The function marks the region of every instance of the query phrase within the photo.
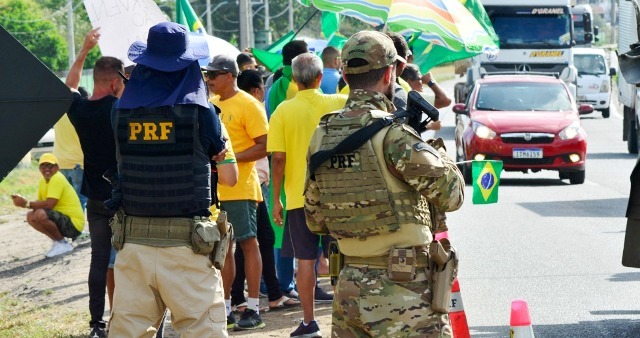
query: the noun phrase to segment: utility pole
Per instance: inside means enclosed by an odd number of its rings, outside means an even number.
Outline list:
[[[212,19],[211,6],[211,0],[206,0],[206,13],[207,31],[208,35],[213,35]]]
[[[69,70],[73,64],[75,60],[75,50],[74,33],[73,10],[73,0],[67,0],[67,23],[68,27],[67,32],[68,47],[69,61]]]
[[[293,0],[290,0],[288,1],[289,9],[288,17],[289,21],[289,29],[291,32],[294,28],[294,22],[293,18],[294,14],[293,5]]]
[[[264,0],[264,13],[265,17],[264,22],[264,30],[269,31],[270,27],[269,10],[269,0]]]
[[[252,22],[253,22],[252,9],[250,0],[239,0],[239,35],[240,49],[243,50],[248,47],[254,47],[253,27]]]

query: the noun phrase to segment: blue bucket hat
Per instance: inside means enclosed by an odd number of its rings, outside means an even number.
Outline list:
[[[151,27],[148,34],[147,43],[140,41],[134,42],[130,47],[128,53],[128,58],[137,64],[141,64],[160,71],[169,72],[177,71],[185,68],[195,61],[203,59],[206,63],[209,58],[209,50],[205,36],[201,34],[190,33],[185,26],[171,22],[162,22]]]

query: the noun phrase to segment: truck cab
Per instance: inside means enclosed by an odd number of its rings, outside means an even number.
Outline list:
[[[557,74],[568,86],[573,96],[577,98],[577,71],[573,64],[573,57],[572,52],[575,42],[571,9],[575,3],[571,0],[532,0],[525,2],[515,2],[511,0],[481,0],[483,6],[499,39],[499,52],[491,54],[482,54],[472,58],[472,65],[467,73],[469,83],[457,85],[454,95],[458,103],[466,97],[469,84],[480,78],[481,74],[512,72],[528,73],[532,72]],[[591,36],[586,34],[582,37],[590,42]]]
[[[574,64],[578,71],[577,84],[577,100],[579,104],[589,104],[595,109],[601,111],[603,117],[607,119],[610,115],[611,92],[612,76],[616,74],[616,68],[609,68],[604,50],[599,48],[575,48],[573,52]]]

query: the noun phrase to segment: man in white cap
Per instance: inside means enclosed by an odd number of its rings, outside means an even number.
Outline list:
[[[148,337],[154,335],[167,307],[171,310],[172,326],[183,337],[227,337],[220,270],[213,267],[216,248],[223,247],[218,227],[210,221],[211,187],[211,161],[224,155],[224,145],[218,117],[209,103],[198,60],[208,58],[208,50],[205,39],[197,40],[195,35],[190,36],[185,26],[165,21],[150,28],[147,43],[135,42],[129,50],[129,58],[137,64],[113,113],[113,119],[117,149],[118,171],[122,204],[112,223],[114,247],[119,250],[115,266],[116,287],[109,336],[114,337]],[[218,167],[221,176],[225,174],[224,164]]]

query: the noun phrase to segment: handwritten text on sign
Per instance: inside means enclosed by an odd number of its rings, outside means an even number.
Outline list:
[[[158,23],[168,21],[166,16],[162,12],[153,0],[84,0],[84,4],[93,27],[100,27],[100,33],[101,35],[99,43],[102,55],[116,57],[120,59],[127,65],[133,64],[127,57],[127,53],[131,44],[136,41],[141,41],[146,42],[148,31],[150,27]]]

